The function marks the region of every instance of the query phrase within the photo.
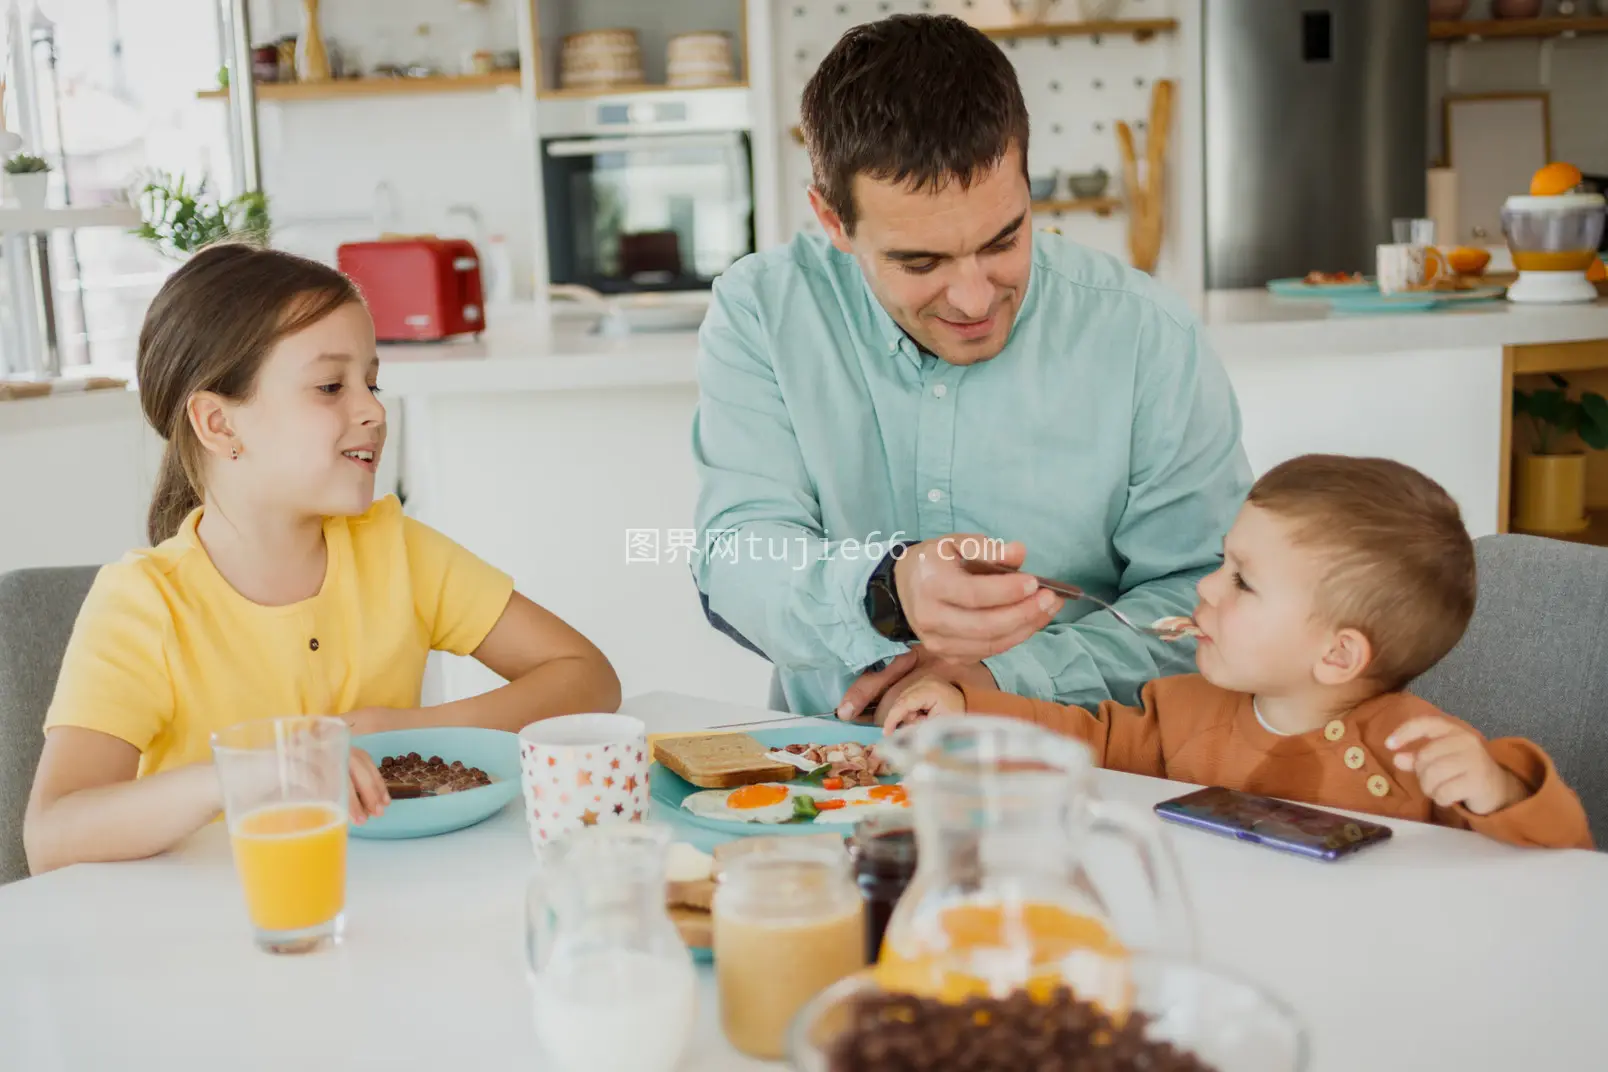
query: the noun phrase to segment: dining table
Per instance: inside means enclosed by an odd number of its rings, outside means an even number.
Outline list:
[[[345,934],[339,946],[303,956],[270,956],[253,945],[223,823],[212,823],[174,849],[144,861],[76,865],[0,887],[0,1068],[42,1072],[71,1069],[408,1070],[551,1068],[538,1057],[524,949],[525,892],[536,862],[517,800],[485,822],[447,834],[408,840],[352,839],[349,846]],[[1095,787],[1102,800],[1140,811],[1171,850],[1194,922],[1199,959],[1226,973],[1255,982],[1290,1006],[1306,1027],[1311,1072],[1579,1070],[1608,1068],[1608,854],[1514,848],[1465,831],[1392,820],[1393,837],[1339,862],[1322,862],[1159,822],[1149,808],[1193,787],[1151,778],[1098,770]],[[620,707],[656,733],[813,725],[789,714],[659,691],[631,698]],[[688,1072],[737,1072],[785,1067],[741,1056],[723,1039],[713,969],[703,966],[692,1041],[680,1067]]]

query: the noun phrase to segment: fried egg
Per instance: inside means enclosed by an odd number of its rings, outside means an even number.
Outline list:
[[[707,790],[689,794],[682,802],[682,807],[703,818],[756,823],[784,823],[792,820],[794,815],[793,797],[797,795],[816,796],[816,792],[803,792],[797,787],[776,783],[757,783],[728,790]]]
[[[867,787],[856,787],[836,792],[818,794],[816,801],[819,811],[814,821],[818,824],[853,824],[876,814],[891,812],[909,812],[908,794],[902,785],[879,785]],[[828,801],[842,801],[841,806],[822,806]]]

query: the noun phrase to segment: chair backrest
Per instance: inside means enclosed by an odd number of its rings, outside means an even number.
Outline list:
[[[1476,539],[1479,589],[1474,616],[1464,637],[1446,658],[1411,684],[1411,691],[1472,725],[1489,737],[1522,735],[1548,751],[1564,779],[1581,797],[1599,848],[1608,849],[1608,549],[1530,536],[1496,535]]]
[[[22,836],[23,816],[43,741],[42,725],[53,693],[67,643],[84,599],[98,571],[97,566],[21,570],[0,574],[0,885],[28,876]]]

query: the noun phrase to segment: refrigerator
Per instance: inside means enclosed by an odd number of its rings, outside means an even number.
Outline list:
[[[1260,287],[1271,279],[1301,276],[1312,270],[1374,272],[1376,244],[1391,241],[1392,218],[1425,216],[1428,124],[1428,0],[1203,0],[1206,287],[1213,289]]]

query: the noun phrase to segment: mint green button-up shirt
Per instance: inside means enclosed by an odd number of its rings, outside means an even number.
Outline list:
[[[1116,260],[1055,235],[1035,233],[1030,281],[1006,347],[993,360],[958,368],[920,350],[872,295],[855,261],[813,235],[745,258],[720,277],[701,331],[700,396],[691,432],[701,484],[695,522],[704,537],[692,570],[710,620],[772,660],[791,711],[832,711],[857,674],[906,650],[873,630],[865,610],[866,583],[889,543],[970,531],[1026,544],[1026,570],[1077,584],[1117,605],[1136,623],[1193,611],[1195,582],[1217,565],[1223,537],[1250,485],[1233,390],[1199,327],[1174,294]],[[1093,704],[1110,697],[1132,705],[1146,680],[1193,669],[1192,641],[1171,645],[1138,637],[1092,604],[1078,600],[1030,640],[984,661],[1003,690],[1068,703]]]

